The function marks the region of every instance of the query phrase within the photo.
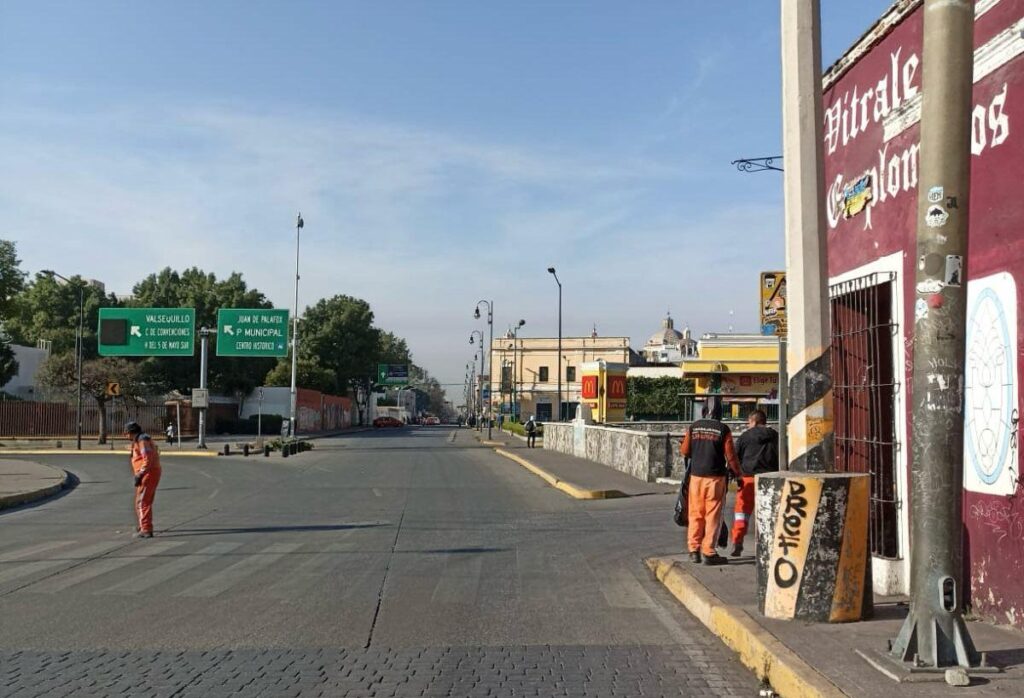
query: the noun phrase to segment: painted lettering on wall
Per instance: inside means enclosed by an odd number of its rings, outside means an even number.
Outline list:
[[[776,585],[781,589],[788,589],[797,583],[800,575],[800,569],[789,557],[790,550],[801,546],[804,523],[807,518],[807,511],[808,501],[804,494],[807,488],[804,484],[790,479],[787,483],[789,490],[785,502],[785,507],[782,518],[782,530],[777,540],[777,547],[782,551],[781,556],[777,558],[773,567],[773,577]]]

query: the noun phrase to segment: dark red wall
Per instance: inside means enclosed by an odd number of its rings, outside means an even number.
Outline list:
[[[923,67],[920,61],[923,14],[920,7],[895,28],[825,92],[825,179],[829,202],[829,270],[833,277],[895,252],[903,252],[904,328],[904,370],[909,369],[913,336],[915,233],[919,125],[913,125],[887,142],[883,138],[883,119],[874,120],[878,85],[883,81],[889,108],[895,95],[902,105],[908,95],[920,90]],[[1024,340],[1019,309],[1024,281],[1024,57],[1020,55],[974,84],[975,115],[973,145],[968,280],[1006,271],[1015,278],[1018,296],[1018,339]],[[970,600],[975,611],[996,621],[1024,628],[1024,493],[1018,481],[1016,495],[1009,497],[965,492],[964,510],[966,563],[970,576]],[[1024,0],[1002,0],[975,22],[975,45],[979,47],[1024,17]],[[867,171],[872,173],[875,200],[868,209],[847,219],[836,211],[843,183],[854,181]],[[1024,367],[1018,352],[1018,376],[1024,375]],[[912,382],[907,371],[904,384],[908,393]],[[874,93],[866,103],[861,100],[868,89]],[[856,94],[857,110],[848,108]],[[1019,388],[1016,399],[1020,410]]]

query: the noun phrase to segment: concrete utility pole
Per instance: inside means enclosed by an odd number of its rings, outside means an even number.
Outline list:
[[[208,339],[211,331],[205,327],[201,327],[199,332],[200,336],[200,390],[207,390],[208,358]],[[202,449],[207,448],[206,440],[207,414],[207,407],[200,407],[199,413],[198,428],[198,439],[197,448]]]
[[[978,666],[979,658],[962,617],[962,505],[967,253],[968,249],[974,4],[971,0],[924,0],[924,20],[920,174],[918,197],[916,297],[912,381],[911,523],[911,610],[891,650],[894,657],[930,668]]]
[[[786,257],[788,296],[788,348],[787,353],[789,410],[788,439],[789,466],[791,470],[813,472],[832,471],[834,458],[830,348],[831,341],[827,286],[826,231],[823,161],[823,124],[819,0],[781,0],[782,62],[782,97],[785,171],[784,183]]]
[[[300,277],[299,272],[300,232],[304,226],[304,222],[299,212],[296,223],[296,255],[292,337],[292,348],[289,434],[293,438],[296,433],[297,401],[297,365],[298,343],[298,326],[299,314],[298,310],[299,284]]]

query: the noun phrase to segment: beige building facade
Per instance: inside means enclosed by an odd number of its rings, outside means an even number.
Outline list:
[[[562,337],[562,362],[559,368],[558,338],[522,338],[508,334],[493,341],[491,355],[490,385],[491,407],[494,415],[504,414],[507,418],[517,414],[523,422],[532,415],[539,421],[556,421],[559,415],[558,400],[559,373],[561,377],[561,412],[564,419],[574,418],[581,391],[581,364],[601,360],[611,363],[635,364],[637,357],[631,349],[629,337]]]

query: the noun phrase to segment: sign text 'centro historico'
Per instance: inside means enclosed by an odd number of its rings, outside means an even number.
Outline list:
[[[282,357],[288,354],[288,327],[289,311],[285,309],[219,309],[218,314],[216,354],[220,356],[249,357]]]
[[[195,348],[195,308],[99,308],[98,353],[103,356],[193,356]]]

